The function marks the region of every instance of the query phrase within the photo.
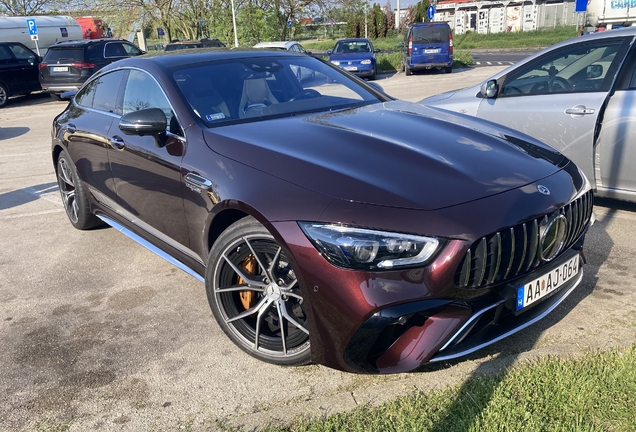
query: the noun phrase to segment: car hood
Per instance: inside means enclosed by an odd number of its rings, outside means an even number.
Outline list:
[[[478,110],[480,105],[484,99],[481,95],[481,84],[475,86],[457,90],[450,91],[436,95],[428,97],[418,102],[420,104],[432,107],[437,107],[473,116],[477,116]]]
[[[518,132],[481,120],[402,101],[391,101],[343,111],[308,115],[213,128],[204,130],[204,137],[209,147],[222,155],[300,186],[335,198],[357,202],[396,207],[429,210],[443,208],[486,197],[523,186],[553,174],[568,163],[567,159],[551,148]]]
[[[329,58],[329,61],[359,61],[367,59],[373,59],[373,53],[357,53],[353,54],[349,53],[343,54],[334,54],[332,53]]]

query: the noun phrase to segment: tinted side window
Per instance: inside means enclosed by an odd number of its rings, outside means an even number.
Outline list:
[[[75,98],[75,102],[80,105],[84,107],[92,108],[96,89],[97,80],[91,82],[85,86],[76,94]]]
[[[13,58],[7,47],[5,46],[0,45],[0,65],[7,64],[9,64],[13,62]]]
[[[127,52],[122,43],[118,42],[108,42],[105,47],[105,57],[127,57]]]
[[[170,132],[179,135],[183,135],[175,117],[171,106],[161,88],[154,79],[147,74],[143,72],[135,70],[131,70],[129,74],[123,98],[123,110],[122,114],[149,108],[160,108],[165,113]]]
[[[9,48],[13,53],[17,60],[21,62],[25,62],[34,61],[36,56],[34,52],[23,46],[18,44],[9,45]]]
[[[121,114],[121,110],[117,106],[117,97],[119,93],[120,85],[125,72],[123,71],[115,71],[104,75],[92,81],[79,92],[75,98],[76,103],[91,108],[116,114]]]
[[[91,44],[86,47],[86,61],[91,62],[97,61],[103,58],[104,45],[100,44],[94,45],[96,44]]]
[[[128,56],[134,56],[141,55],[142,51],[135,46],[131,44],[123,44],[123,47],[126,52]]]

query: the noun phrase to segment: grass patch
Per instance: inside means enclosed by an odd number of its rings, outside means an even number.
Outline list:
[[[339,414],[316,420],[301,419],[287,427],[265,429],[269,432],[376,431],[473,431],[477,432],[524,431],[636,431],[636,344],[629,349],[586,354],[581,357],[561,359],[553,357],[526,363],[494,376],[477,376],[469,379],[461,385],[444,390],[402,397],[376,408],[368,406],[361,407],[349,413]]]
[[[572,26],[566,27],[557,27],[553,29],[514,33],[500,33],[485,35],[471,32],[461,35],[453,35],[454,46],[459,49],[477,49],[510,48],[547,47],[554,44],[577,36],[578,33],[576,27]]]

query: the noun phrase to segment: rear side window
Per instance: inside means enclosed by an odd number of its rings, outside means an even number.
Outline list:
[[[0,45],[0,65],[5,64],[9,64],[13,62],[13,58],[11,54],[8,49],[4,46]]]
[[[44,58],[44,62],[49,63],[64,63],[79,62],[83,61],[84,57],[84,52],[83,48],[79,47],[75,47],[71,48],[49,48]]]
[[[115,71],[104,75],[92,81],[79,92],[75,98],[76,103],[80,105],[98,110],[117,114],[121,114],[121,109],[117,107],[117,99],[122,79],[126,71]]]
[[[448,27],[444,26],[429,26],[425,27],[414,27],[412,31],[413,43],[448,43],[450,31]]]
[[[88,62],[92,62],[97,61],[103,58],[104,45],[100,44],[96,45],[95,44],[91,44],[86,47],[86,59]]]

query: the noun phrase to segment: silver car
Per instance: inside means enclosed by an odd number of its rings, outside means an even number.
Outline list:
[[[636,45],[636,26],[582,36],[551,46],[504,70],[479,85],[426,98],[418,103],[439,107],[489,120],[526,133],[556,148],[575,162],[595,185],[597,195],[636,202]]]

